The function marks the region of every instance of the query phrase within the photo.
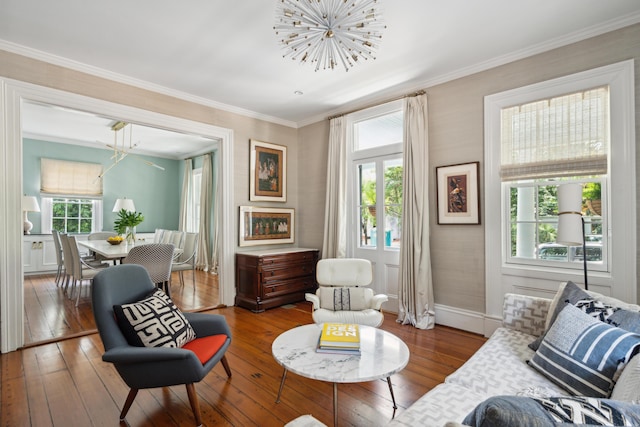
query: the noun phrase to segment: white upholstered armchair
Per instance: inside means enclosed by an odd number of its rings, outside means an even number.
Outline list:
[[[353,323],[377,327],[381,325],[384,319],[383,315],[380,311],[382,303],[389,299],[385,294],[374,295],[373,290],[367,287],[373,280],[371,261],[365,259],[345,258],[338,259],[323,259],[318,262],[316,270],[316,276],[319,286],[315,294],[305,294],[306,300],[313,303],[313,311],[312,316],[315,323],[335,322],[344,323]]]

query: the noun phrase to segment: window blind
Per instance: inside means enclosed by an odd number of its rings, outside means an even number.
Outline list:
[[[598,175],[607,173],[607,154],[609,146],[609,87],[602,87],[589,90],[501,109],[501,177],[503,181],[568,176]]]
[[[103,168],[101,164],[68,161],[53,159],[41,158],[41,194],[50,196],[95,198],[102,197],[103,192],[101,175]]]

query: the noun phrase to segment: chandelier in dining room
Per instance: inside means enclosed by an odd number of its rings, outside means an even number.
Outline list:
[[[382,30],[386,27],[382,21],[379,0],[278,0],[276,10],[276,22],[274,29],[285,52],[282,56],[313,65],[316,72],[320,69],[334,69],[341,66],[347,71],[361,60],[374,60],[382,38]]]
[[[109,149],[113,150],[113,154],[110,159],[114,162],[98,176],[97,179],[103,178],[105,174],[120,163],[125,157],[129,156],[147,165],[164,171],[165,168],[153,162],[136,156],[132,152],[139,144],[133,142],[133,124],[122,121],[116,121],[111,127],[111,129],[114,133],[114,140],[113,144],[105,144]],[[129,130],[127,139],[125,130],[126,130],[127,125]]]

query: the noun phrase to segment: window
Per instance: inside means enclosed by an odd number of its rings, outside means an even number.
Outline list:
[[[582,248],[569,248],[555,243],[558,219],[557,189],[559,184],[571,181],[584,185],[582,211],[585,221],[585,231],[591,241],[587,245],[587,259],[592,268],[607,271],[607,237],[602,231],[606,218],[606,211],[593,209],[593,204],[606,200],[607,164],[607,154],[609,150],[609,87],[605,86],[507,107],[501,110],[501,174],[509,211],[509,249],[506,263],[558,265],[562,261],[569,267],[582,268]],[[597,242],[593,236],[600,236]]]
[[[101,164],[87,163],[41,158],[41,186],[42,202],[41,229],[43,233],[50,233],[53,229],[63,233],[89,233],[102,230],[102,180],[101,176],[103,168]]]
[[[557,186],[566,182],[577,182],[583,185],[583,215],[586,221],[589,288],[601,293],[632,301],[636,300],[636,235],[635,106],[633,97],[634,73],[633,60],[618,63],[499,93],[485,97],[485,162],[484,166],[485,184],[486,312],[488,316],[499,316],[505,292],[517,292],[532,295],[554,295],[559,282],[570,280],[583,284],[583,272],[579,265],[584,256],[580,247],[564,247],[555,243],[554,235],[557,225]]]
[[[537,180],[533,182],[511,182],[506,185],[509,202],[510,249],[507,262],[517,264],[538,264],[547,262],[556,266],[560,263],[571,263],[570,267],[582,269],[583,247],[568,247],[555,243],[556,239],[558,218],[558,208],[557,197],[558,181],[546,180]],[[583,197],[584,203],[582,211],[585,222],[587,257],[590,269],[607,271],[607,234],[602,232],[606,228],[604,220],[606,216],[602,209],[602,193],[606,176],[602,176],[597,179],[562,181],[560,183],[575,182],[583,184]]]
[[[70,199],[54,198],[52,202],[52,229],[64,233],[91,233],[93,226],[93,201],[86,199]]]
[[[200,202],[202,183],[202,168],[197,168],[192,171],[192,185],[191,202],[189,208],[190,215],[189,216],[189,221],[187,227],[189,232],[198,232],[200,221],[200,212],[201,206]]]
[[[358,208],[360,212],[359,219],[359,224],[361,232],[359,246],[364,247],[368,246],[376,247],[379,238],[385,247],[399,248],[401,233],[402,187],[402,158],[393,157],[389,159],[379,159],[374,162],[369,162],[358,164],[359,199]],[[382,170],[384,223],[384,235],[378,236],[377,209],[378,175],[377,170]]]
[[[402,159],[403,113],[401,103],[392,103],[362,113],[367,114],[361,119],[353,118],[353,145],[352,155],[355,177],[355,206],[357,210],[357,248],[372,248],[399,249],[401,236],[402,180],[403,172]]]

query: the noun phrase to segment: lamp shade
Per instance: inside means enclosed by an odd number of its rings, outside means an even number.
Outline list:
[[[582,192],[583,188],[581,184],[575,184],[563,184],[558,187],[558,226],[556,240],[557,243],[568,246],[579,246],[583,245],[583,236],[582,215],[581,211],[582,205]]]
[[[40,210],[38,202],[35,196],[23,196],[22,199],[22,210],[25,212],[40,212]]]
[[[123,209],[127,210],[125,211],[135,212],[135,207],[134,203],[132,199],[120,198],[116,200],[116,201],[113,208],[113,212],[118,212]]]

